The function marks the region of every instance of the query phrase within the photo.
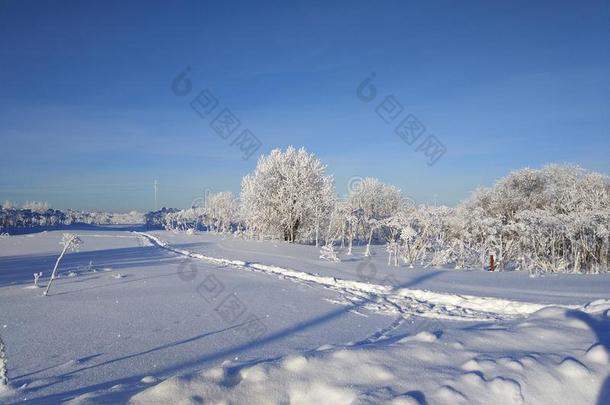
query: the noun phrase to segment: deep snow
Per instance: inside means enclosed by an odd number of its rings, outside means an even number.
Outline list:
[[[272,242],[245,241],[222,235],[189,235],[158,231],[151,238],[111,229],[104,231],[77,231],[85,243],[80,252],[67,254],[49,297],[42,297],[42,289],[32,288],[34,272],[42,271],[41,284],[46,284],[60,247],[61,231],[0,239],[0,336],[5,344],[11,394],[3,400],[48,403],[71,400],[78,403],[190,403],[227,401],[233,403],[460,403],[602,403],[610,388],[601,389],[608,374],[609,317],[610,275],[551,275],[535,278],[518,272],[494,273],[446,269],[389,267],[382,253],[364,259],[361,248],[338,264],[319,260],[319,248]]]

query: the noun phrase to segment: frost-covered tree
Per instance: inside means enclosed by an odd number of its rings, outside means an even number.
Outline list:
[[[350,228],[349,241],[351,254],[351,246],[353,239],[358,237],[367,241],[367,245],[365,255],[370,255],[370,246],[371,242],[385,220],[389,218],[404,207],[405,200],[401,194],[400,190],[393,186],[383,183],[377,179],[369,177],[364,179],[358,186],[351,190],[347,198],[348,216],[348,223]]]
[[[332,220],[328,215],[332,216],[337,199],[334,190],[334,183],[332,177],[328,176],[323,176],[319,192],[313,194],[311,203],[312,209],[312,221],[305,224],[311,224],[309,229],[310,233],[313,233],[313,238],[315,242],[315,246],[319,246],[322,231],[326,224],[330,224]],[[328,231],[326,237],[327,245],[329,241],[335,241]]]
[[[53,282],[56,277],[56,273],[60,262],[63,257],[67,251],[78,251],[79,247],[83,242],[77,235],[68,233],[64,233],[62,239],[60,243],[63,247],[60,255],[57,260],[53,270],[48,284],[44,292],[44,295],[47,296],[51,286]]]
[[[23,204],[22,209],[27,210],[29,210],[33,212],[41,213],[46,211],[49,209],[49,205],[47,202],[27,201]]]
[[[329,214],[332,208],[330,203],[333,199],[332,177],[326,175],[326,168],[314,155],[307,152],[304,148],[298,149],[289,146],[285,152],[275,148],[269,155],[260,157],[254,172],[243,178],[240,198],[242,203],[241,214],[249,232],[260,237],[280,238],[291,242],[307,240],[321,228],[323,218]]]
[[[495,254],[500,269],[508,266],[526,269],[532,272],[595,272],[608,271],[610,220],[610,183],[607,177],[601,174],[587,171],[577,166],[550,165],[538,170],[526,168],[512,173],[500,180],[491,188],[478,190],[464,205],[466,211],[479,213],[468,218],[471,236],[484,264],[489,254]]]
[[[166,218],[168,215],[176,212],[179,210],[172,208],[168,208],[164,207],[157,211],[152,211],[145,214],[144,218],[147,229],[153,229],[160,228],[165,226]]]
[[[205,203],[205,217],[209,224],[209,228],[221,232],[226,232],[231,229],[231,225],[237,223],[237,216],[239,209],[239,205],[238,201],[231,192],[219,192],[221,193],[212,194],[208,197]]]

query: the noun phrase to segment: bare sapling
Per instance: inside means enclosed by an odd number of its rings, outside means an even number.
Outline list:
[[[47,296],[51,286],[53,282],[56,277],[56,273],[58,269],[61,260],[67,251],[78,251],[79,247],[83,242],[77,235],[68,233],[64,233],[60,244],[63,245],[63,248],[60,255],[57,260],[50,279],[48,284],[44,292],[44,295]]]

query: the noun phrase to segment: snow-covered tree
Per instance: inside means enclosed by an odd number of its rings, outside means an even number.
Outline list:
[[[352,240],[359,237],[367,241],[367,245],[365,255],[370,256],[370,245],[376,233],[380,229],[383,222],[402,209],[405,203],[405,200],[398,189],[394,186],[383,183],[375,178],[367,177],[360,182],[359,186],[352,189],[347,197],[348,216],[348,222],[350,229],[349,243],[351,253],[351,248]]]
[[[315,246],[319,246],[321,233],[326,224],[330,224],[331,220],[329,217],[333,212],[336,201],[336,195],[334,191],[334,183],[332,177],[328,176],[323,176],[319,192],[313,194],[311,203],[312,209],[312,217],[310,233],[313,233],[313,238],[315,242]],[[327,243],[335,240],[328,232],[326,236]]]
[[[242,209],[241,213],[249,232],[261,237],[281,238],[291,242],[307,240],[321,228],[323,218],[329,214],[332,208],[330,204],[333,198],[332,178],[326,174],[325,166],[312,154],[308,153],[304,148],[298,150],[289,146],[285,152],[275,148],[269,155],[260,157],[255,172],[243,177],[241,195]]]
[[[226,232],[230,230],[232,224],[237,224],[237,216],[239,209],[239,205],[237,200],[231,192],[219,192],[221,193],[211,194],[206,200],[204,209],[206,220],[208,221],[209,225],[208,229],[212,229],[221,232]]]
[[[27,201],[27,202],[23,204],[22,209],[27,210],[29,210],[33,212],[41,213],[46,211],[49,209],[49,205],[47,202]]]
[[[465,211],[479,213],[468,217],[473,240],[483,264],[492,252],[497,258],[499,268],[509,265],[535,272],[593,272],[608,271],[610,220],[610,183],[607,177],[598,173],[588,172],[577,166],[550,165],[538,170],[532,169],[523,169],[512,173],[497,182],[492,188],[479,190],[464,204]]]

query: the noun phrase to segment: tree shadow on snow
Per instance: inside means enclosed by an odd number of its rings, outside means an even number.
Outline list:
[[[589,327],[595,334],[599,344],[603,345],[606,351],[610,352],[610,320],[607,315],[602,318],[596,318],[587,313],[576,310],[569,310],[565,313],[567,317],[578,319],[587,324]],[[597,401],[597,405],[606,405],[610,404],[610,374],[606,379],[600,390]]]
[[[197,357],[185,362],[159,369],[147,374],[159,378],[168,378],[186,370],[196,370],[221,360],[234,357],[245,352],[268,345],[338,319],[364,307],[370,301],[363,299],[337,309],[268,334],[256,340],[249,341],[212,353]],[[121,402],[126,400],[135,393],[150,386],[141,384],[140,379],[146,375],[140,375],[132,377],[115,380],[37,398],[35,400],[46,401],[65,401],[80,395],[97,391],[102,391],[95,398],[96,403],[117,402]],[[87,369],[125,360],[129,360],[148,353],[166,349],[208,336],[210,332],[202,335],[169,343],[140,352],[103,362],[96,365],[88,366]],[[401,285],[396,285],[393,289],[408,288],[441,274],[441,270],[424,274]],[[258,363],[272,361],[278,357],[255,359],[230,368],[227,374],[235,374],[241,369]],[[235,325],[224,330],[213,332],[214,334],[224,332],[240,326]],[[80,370],[75,370],[64,377],[69,378]],[[306,351],[306,353],[315,353],[316,349]],[[421,397],[414,396],[416,400],[421,400]],[[117,384],[125,385],[117,388]],[[112,388],[111,392],[104,392]]]
[[[91,231],[146,231],[147,229],[145,224],[130,224],[102,225],[78,223],[68,225],[46,226],[36,226],[25,228],[7,228],[5,231],[12,235],[22,235],[31,234],[54,231],[84,231],[82,230]]]
[[[119,270],[137,267],[144,267],[158,265],[162,261],[172,260],[177,261],[181,259],[173,253],[155,246],[134,247],[105,249],[75,252],[66,254],[60,263],[58,271],[61,276],[69,271],[78,270],[79,266],[86,266],[93,261],[93,267],[99,271],[104,269]],[[57,254],[34,255],[0,256],[0,287],[22,284],[33,284],[33,272],[43,272],[43,279],[49,278],[60,252],[58,248]],[[176,244],[175,247],[184,249],[195,246],[201,246],[201,243]],[[81,274],[92,275],[97,273],[81,270]]]

